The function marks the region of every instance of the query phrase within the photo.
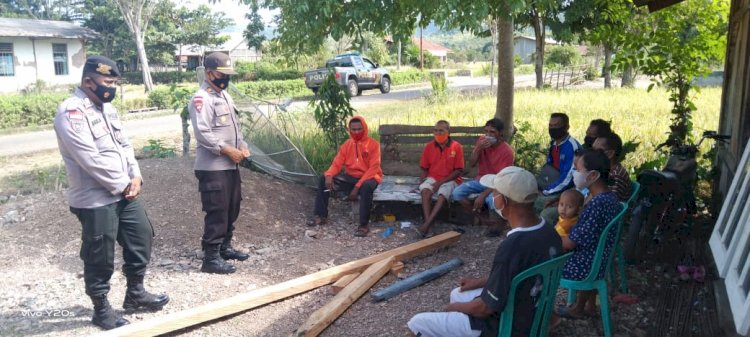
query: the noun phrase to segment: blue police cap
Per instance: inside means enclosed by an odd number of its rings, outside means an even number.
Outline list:
[[[103,76],[112,77],[120,77],[121,75],[119,70],[115,62],[108,58],[103,56],[92,56],[87,59],[85,65],[83,69],[83,73],[95,73]]]

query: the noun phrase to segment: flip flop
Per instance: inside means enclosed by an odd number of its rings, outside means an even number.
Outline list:
[[[570,313],[570,308],[566,306],[562,305],[564,306],[559,306],[555,309],[555,313],[562,318],[570,319],[571,320],[576,320],[583,319],[586,317],[584,316],[575,316]]]
[[[327,220],[326,218],[321,218],[316,216],[315,218],[311,219],[310,219],[306,222],[306,226],[311,227],[319,226],[322,225],[326,224]]]
[[[369,230],[368,226],[358,226],[358,227],[354,234],[355,237],[365,237],[369,234]]]

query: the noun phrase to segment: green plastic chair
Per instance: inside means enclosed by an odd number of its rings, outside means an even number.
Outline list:
[[[572,253],[567,253],[532,267],[518,274],[513,278],[507,302],[503,310],[500,314],[499,337],[511,336],[514,313],[516,292],[521,283],[527,279],[539,276],[542,278],[543,288],[538,300],[532,323],[530,336],[536,336],[547,337],[549,328],[549,322],[555,302],[557,290],[559,287],[563,266]]]
[[[620,293],[628,293],[626,273],[625,272],[626,268],[625,267],[626,262],[624,256],[623,248],[621,242],[617,242],[616,247],[616,254],[618,269],[612,268],[609,273],[610,277],[610,281],[612,284],[616,284],[617,277],[617,273],[619,270],[620,286]],[[640,189],[640,184],[634,180],[631,184],[631,195],[628,199],[626,203],[628,209],[632,209],[634,201],[636,199]]]
[[[560,286],[568,289],[568,304],[574,303],[576,295],[576,290],[597,290],[600,298],[600,306],[605,335],[607,337],[611,337],[612,333],[609,304],[607,281],[607,274],[616,254],[616,245],[619,241],[620,237],[622,219],[627,210],[627,204],[621,203],[621,210],[611,221],[602,232],[597,247],[594,260],[589,275],[584,279],[579,281],[562,278],[560,281]],[[607,241],[607,238],[613,230],[615,233],[615,243],[606,261],[604,261],[603,256]],[[602,278],[597,278],[603,262],[605,265],[605,272]]]

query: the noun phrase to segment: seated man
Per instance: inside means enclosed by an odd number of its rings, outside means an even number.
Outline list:
[[[315,202],[314,218],[307,224],[311,226],[325,224],[328,214],[328,203],[331,191],[338,190],[348,193],[348,200],[353,201],[360,200],[359,207],[359,226],[354,235],[361,237],[366,236],[369,232],[368,226],[374,191],[382,180],[381,157],[379,142],[369,137],[366,123],[363,117],[355,116],[349,122],[349,129],[350,139],[346,140],[341,146],[331,165],[320,180]],[[345,173],[341,173],[341,168],[345,168]]]
[[[602,119],[595,119],[591,120],[585,134],[583,148],[589,149],[593,147],[593,144],[596,138],[605,136],[612,132],[611,127],[611,123],[606,121]]]
[[[504,123],[499,118],[494,118],[486,122],[484,129],[485,135],[479,137],[471,153],[469,163],[470,167],[474,167],[478,165],[478,171],[475,179],[465,182],[458,186],[452,193],[452,198],[457,201],[468,211],[479,213],[485,203],[491,211],[492,209],[492,199],[490,195],[491,190],[480,184],[481,177],[488,174],[496,174],[506,167],[513,165],[514,157],[514,152],[510,145],[504,140],[503,129],[504,131]],[[473,204],[468,200],[469,195],[479,193]]]
[[[556,112],[551,114],[549,125],[549,133],[552,139],[551,141],[546,163],[537,179],[538,183],[543,195],[536,201],[534,206],[536,211],[540,212],[547,207],[554,207],[556,210],[556,203],[560,193],[573,186],[572,174],[574,166],[574,154],[582,146],[568,133],[569,127],[569,119],[567,115],[563,113]],[[553,221],[557,218],[556,214],[554,217],[544,219]]]
[[[500,216],[507,219],[512,229],[496,251],[489,276],[480,279],[472,278],[461,278],[459,287],[451,292],[450,303],[443,312],[427,313],[420,313],[410,319],[407,325],[412,334],[425,337],[440,336],[460,337],[465,336],[497,336],[499,329],[499,315],[503,310],[508,300],[512,279],[518,274],[531,267],[562,254],[562,240],[552,227],[547,225],[534,213],[533,204],[538,194],[538,187],[533,174],[519,167],[509,166],[496,175],[486,175],[481,180],[482,184],[493,189],[492,193],[495,210]],[[514,304],[513,336],[529,336],[537,297],[540,292],[531,290],[539,286],[530,278],[517,288]]]
[[[622,139],[616,133],[610,132],[609,134],[597,138],[593,144],[593,149],[603,151],[610,161],[609,183],[608,185],[611,191],[615,193],[620,201],[624,202],[629,199],[631,192],[631,181],[627,170],[621,165],[620,161],[623,149]]]
[[[436,122],[434,130],[434,140],[425,145],[420,161],[421,172],[419,190],[421,195],[424,223],[416,229],[422,237],[427,235],[438,213],[449,201],[454,188],[461,183],[461,174],[464,168],[464,160],[463,149],[460,143],[450,138],[449,123],[444,120]],[[436,203],[432,208],[432,196],[438,194]]]

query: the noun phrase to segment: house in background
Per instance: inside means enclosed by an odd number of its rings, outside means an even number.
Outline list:
[[[522,58],[522,63],[527,64],[534,62],[534,56],[536,49],[536,39],[532,37],[520,35],[514,37],[513,41],[513,45],[514,55],[518,55]],[[558,45],[559,43],[553,39],[545,39],[545,46]]]
[[[212,52],[219,51],[228,54],[233,62],[241,61],[244,62],[254,62],[259,60],[262,56],[262,52],[253,48],[247,47],[247,40],[240,34],[230,34],[230,39],[219,47],[211,48],[203,46],[193,45],[185,45],[176,51],[176,57],[185,69],[194,71],[196,67],[202,65],[203,57]]]
[[[448,59],[448,54],[451,50],[441,45],[427,40],[423,38],[422,41],[422,49],[427,52],[439,59],[442,64],[446,63]],[[411,40],[418,48],[420,45],[420,37],[412,37]]]
[[[40,81],[44,82],[48,86],[70,85],[80,83],[82,70],[86,58],[85,41],[98,38],[98,34],[93,30],[79,26],[70,22],[24,19],[0,18],[0,92],[13,92],[22,90]]]

